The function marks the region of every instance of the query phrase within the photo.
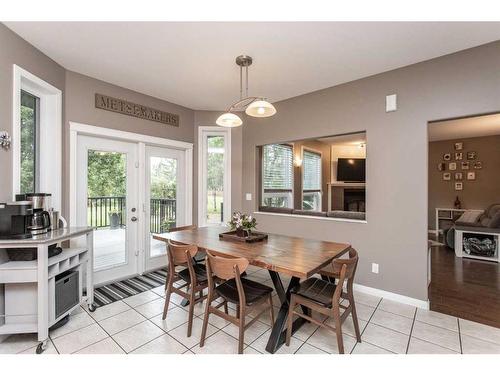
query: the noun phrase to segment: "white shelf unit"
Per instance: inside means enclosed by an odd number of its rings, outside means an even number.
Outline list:
[[[85,299],[90,307],[93,303],[93,228],[84,228],[68,228],[43,236],[39,239],[21,240],[0,240],[0,252],[4,252],[10,248],[36,248],[37,254],[37,260],[29,261],[6,261],[0,265],[0,284],[4,284],[5,313],[0,312],[0,335],[27,333],[38,333],[38,339],[43,350],[48,338],[48,328],[79,306],[75,306],[57,318],[55,316],[55,277],[69,270],[79,270],[79,299],[82,303]],[[58,255],[48,258],[48,247],[53,244],[82,235],[86,236],[86,246],[65,249]],[[83,271],[86,271],[87,297],[83,297]],[[2,259],[7,258],[5,253]]]
[[[457,257],[463,257],[481,260],[496,262],[500,262],[499,256],[500,250],[499,248],[500,244],[500,232],[489,232],[486,230],[463,229],[459,229],[455,228],[455,253]],[[475,235],[482,236],[487,236],[492,238],[496,248],[495,251],[494,256],[491,257],[479,256],[466,253],[463,249],[463,239],[464,235],[471,236]]]

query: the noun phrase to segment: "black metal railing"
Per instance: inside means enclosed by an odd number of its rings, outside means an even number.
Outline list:
[[[113,225],[124,226],[126,218],[126,198],[122,196],[103,196],[101,197],[89,197],[87,203],[87,211],[88,225],[93,227],[102,228],[109,227]],[[165,232],[171,227],[175,225],[176,219],[176,199],[170,199],[152,198],[150,201],[150,233],[161,233]],[[113,215],[115,219],[112,219]]]
[[[162,233],[168,231],[169,228],[175,226],[176,220],[176,200],[172,199],[155,199],[150,199],[150,233]]]

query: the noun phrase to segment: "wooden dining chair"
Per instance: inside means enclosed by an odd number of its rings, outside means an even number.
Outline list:
[[[251,280],[241,277],[242,273],[246,270],[249,264],[248,260],[244,258],[237,258],[217,256],[207,251],[207,259],[206,263],[209,288],[200,343],[200,347],[204,346],[209,319],[210,314],[214,314],[239,327],[239,332],[238,353],[243,354],[244,334],[245,330],[249,327],[265,312],[269,310],[272,324],[274,321],[274,314],[272,300],[272,295],[273,289],[267,286]],[[263,305],[267,305],[255,316],[245,325],[247,315]],[[227,303],[230,302],[237,305],[236,316],[229,315]],[[219,298],[223,299],[216,305],[212,307],[212,302]],[[224,312],[218,309],[223,306]]]
[[[189,311],[187,337],[191,336],[194,311],[194,307],[196,303],[203,301],[207,297],[203,294],[203,290],[208,287],[207,272],[204,264],[197,263],[193,260],[198,251],[197,245],[189,245],[183,244],[169,240],[167,245],[168,267],[165,289],[166,294],[162,320],[166,320],[171,293],[177,294],[189,301]],[[181,280],[185,283],[177,287],[173,284]],[[180,270],[176,270],[179,266],[183,268]],[[186,292],[182,291],[183,288],[186,288]]]
[[[342,331],[342,324],[351,313],[356,336],[358,342],[361,342],[361,338],[354,299],[353,290],[353,283],[358,261],[358,255],[356,250],[351,248],[348,259],[334,259],[329,270],[328,277],[337,279],[337,283],[314,277],[305,280],[292,290],[287,324],[286,341],[288,347],[290,343],[294,314],[313,323],[326,328],[332,331],[336,332],[338,348],[340,354],[344,354],[344,349]],[[335,326],[331,326],[314,318],[309,314],[307,315],[294,309],[298,306],[302,306],[308,309],[333,318]],[[349,302],[348,306],[341,303],[341,298]],[[346,281],[346,291],[342,290]],[[342,308],[343,314],[339,313]]]
[[[195,225],[185,225],[187,226],[173,227],[168,229],[168,233],[170,233],[187,230],[193,230],[197,228],[197,226]],[[206,255],[205,252],[198,249],[198,252],[194,258],[195,263],[203,263],[205,259]]]

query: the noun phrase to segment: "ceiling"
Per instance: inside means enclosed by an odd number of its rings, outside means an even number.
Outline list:
[[[255,58],[249,72],[250,85],[249,95],[264,96],[274,102],[440,56],[500,39],[500,23],[455,22],[342,22],[260,23],[237,22],[231,23],[165,22],[4,22],[8,27],[67,69],[194,109],[215,110],[225,109],[239,97],[239,70],[234,62],[236,55],[247,54]]]
[[[428,132],[429,136],[429,141],[435,141],[455,139],[478,137],[483,136],[500,135],[500,113],[498,114],[487,115],[460,119],[436,122],[429,124]]]

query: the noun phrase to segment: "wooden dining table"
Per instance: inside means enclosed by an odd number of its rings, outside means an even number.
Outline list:
[[[290,292],[303,279],[310,277],[337,258],[348,252],[351,247],[351,244],[339,243],[274,234],[268,234],[268,238],[264,241],[251,243],[223,239],[219,239],[219,234],[228,231],[228,227],[215,226],[191,229],[162,234],[153,235],[154,239],[166,242],[170,239],[183,243],[197,245],[200,251],[209,251],[215,254],[226,256],[242,257],[247,259],[251,265],[268,270],[276,292],[281,303],[280,309],[275,320],[266,348],[268,352],[275,353],[285,341],[285,332],[288,315]],[[307,321],[302,318],[298,318],[294,321],[292,331],[296,331]],[[279,275],[287,275],[290,279],[286,289]]]

